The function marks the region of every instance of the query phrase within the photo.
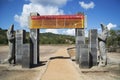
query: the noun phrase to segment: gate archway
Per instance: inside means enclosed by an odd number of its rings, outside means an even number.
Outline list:
[[[82,14],[68,15],[42,15],[42,16],[37,13],[31,13],[29,19],[30,36],[30,43],[32,44],[30,44],[32,51],[31,49],[33,56],[33,64],[38,64],[39,60],[39,29],[44,29],[49,28],[53,29],[58,28],[56,29],[65,28],[75,28],[76,44],[76,61],[78,64],[79,60],[79,46],[80,44],[84,44],[85,42],[84,30],[85,26],[85,15],[81,13]]]

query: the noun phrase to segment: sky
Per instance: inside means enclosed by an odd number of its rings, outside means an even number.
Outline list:
[[[79,12],[83,12],[86,16],[87,14],[87,24],[85,30],[86,36],[89,34],[87,34],[90,29],[98,29],[98,33],[99,32],[101,31],[101,27],[100,25],[101,23],[105,24],[108,28],[109,30],[112,29],[120,29],[120,0],[0,0],[0,28],[7,29],[9,28],[11,24],[14,24],[15,30],[24,29],[28,31],[29,31],[28,24],[28,16],[29,16],[31,12],[37,12],[41,15],[60,15],[75,14]],[[75,29],[40,29],[40,31],[41,33],[50,32],[58,34],[60,34],[75,35]]]

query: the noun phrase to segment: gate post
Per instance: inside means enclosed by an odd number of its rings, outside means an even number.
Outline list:
[[[77,65],[78,64],[80,59],[81,54],[80,53],[80,46],[81,44],[85,44],[85,40],[84,29],[77,28],[75,29],[76,41],[76,56],[75,54],[76,60]]]
[[[22,47],[25,41],[25,30],[17,30],[16,33],[16,51],[15,49],[16,53],[16,58],[15,62],[16,60],[16,64],[22,64],[22,59],[23,51],[23,47]]]
[[[33,57],[33,65],[36,64],[40,63],[39,62],[39,29],[30,29],[30,48],[33,55],[32,59]],[[39,14],[37,13],[31,13],[30,16],[39,16]]]
[[[91,29],[89,32],[89,44],[90,58],[90,66],[96,66],[97,64],[97,53],[98,43],[98,39],[97,34],[98,36],[97,29]]]

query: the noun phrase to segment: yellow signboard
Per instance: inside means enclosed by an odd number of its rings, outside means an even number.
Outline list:
[[[54,15],[40,16],[30,16],[30,29],[34,29],[45,28],[84,28],[84,15],[83,14],[80,14],[76,15]]]

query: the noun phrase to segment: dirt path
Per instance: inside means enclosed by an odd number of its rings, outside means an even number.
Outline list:
[[[51,58],[47,69],[45,73],[42,78],[42,80],[80,80],[80,77],[78,72],[73,65],[67,53],[65,48],[63,48],[59,50],[55,53],[54,57]]]

